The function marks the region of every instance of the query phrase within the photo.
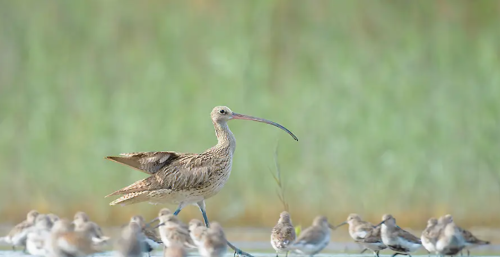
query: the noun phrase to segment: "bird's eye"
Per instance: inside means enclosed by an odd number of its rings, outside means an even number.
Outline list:
[[[224,109],[221,109],[219,112],[219,113],[224,114],[226,113]]]

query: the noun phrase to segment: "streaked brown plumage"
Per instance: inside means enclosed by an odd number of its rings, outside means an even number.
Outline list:
[[[276,256],[278,256],[278,253],[284,252],[288,255],[289,248],[288,250],[289,245],[293,243],[296,238],[295,229],[292,223],[291,218],[289,212],[283,211],[280,215],[280,217],[277,223],[273,228],[271,232],[271,237],[270,241],[272,246],[276,252]]]
[[[372,250],[376,256],[379,256],[379,251],[388,248],[382,241],[381,236],[381,226],[375,227],[369,222],[363,220],[358,214],[353,213],[348,216],[346,221],[336,226],[336,228],[349,223],[349,233],[352,239],[356,242],[360,244],[366,248],[363,252],[367,249]]]
[[[146,225],[144,218],[140,215],[135,215],[137,216],[133,216],[130,220],[130,222],[134,222],[138,224],[140,227],[144,236],[144,242],[149,245],[148,246],[144,248],[148,249],[152,250],[159,247],[162,243],[161,239],[155,229],[151,227]]]
[[[39,214],[36,210],[31,210],[27,215],[26,220],[25,220],[18,224],[9,232],[7,236],[0,238],[0,242],[3,241],[12,246],[12,247],[14,251],[16,246],[26,246],[26,242],[28,231],[30,228],[34,226],[36,219]]]
[[[106,196],[123,195],[109,204],[114,205],[119,204],[124,205],[142,202],[159,203],[176,203],[178,207],[174,214],[177,215],[186,205],[196,204],[202,212],[206,227],[209,224],[205,209],[205,200],[217,194],[222,188],[230,176],[232,160],[236,145],[235,137],[228,127],[227,122],[232,119],[243,119],[266,123],[277,127],[289,133],[294,139],[299,140],[288,129],[274,122],[259,118],[235,113],[225,106],[217,106],[212,110],[211,115],[218,143],[202,153],[179,153],[170,151],[160,152],[145,152],[127,153],[120,156],[110,156],[106,159],[126,165],[145,173],[150,176]],[[246,254],[229,243],[231,247],[239,254]]]

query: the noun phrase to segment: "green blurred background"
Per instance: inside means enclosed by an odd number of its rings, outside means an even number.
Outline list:
[[[401,225],[423,227],[430,216],[452,213],[461,225],[499,226],[500,222],[500,78],[500,1],[232,1],[18,1],[2,0],[0,6],[0,223],[19,221],[32,208],[69,217],[77,210],[87,211],[94,220],[112,225],[125,222],[133,213],[153,217],[161,207],[145,203],[123,207],[107,205],[113,200],[103,196],[145,177],[144,173],[104,160],[105,156],[124,152],[170,150],[181,152],[201,152],[217,143],[209,114],[215,105],[227,105],[237,112],[270,119],[287,127],[299,137],[298,143],[277,128],[247,121],[230,121],[230,126],[238,141],[231,178],[220,193],[207,201],[209,219],[221,221],[225,226],[272,226],[283,208],[276,194],[277,187],[269,171],[274,169],[274,151],[279,141],[279,161],[293,218],[296,224],[308,224],[316,214],[325,214],[335,223],[343,221],[349,212],[356,212],[373,221],[378,221],[383,213],[393,213]],[[180,215],[185,219],[202,217],[196,207],[187,207]]]

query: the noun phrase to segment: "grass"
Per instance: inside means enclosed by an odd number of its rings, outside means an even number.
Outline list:
[[[298,144],[277,128],[238,120],[229,124],[238,141],[231,178],[219,195],[207,201],[208,216],[230,225],[271,226],[283,208],[275,194],[276,186],[267,169],[274,167],[273,153],[276,140],[280,140],[280,164],[292,215],[297,223],[307,224],[319,213],[327,215],[335,222],[343,220],[351,212],[358,212],[371,220],[379,220],[382,213],[391,212],[402,225],[424,226],[428,216],[452,213],[461,225],[498,225],[500,182],[500,97],[499,3],[494,1],[106,1],[21,1],[0,1],[0,195],[0,221],[15,221],[30,208],[70,215],[80,209],[86,210],[98,221],[116,224],[125,221],[133,212],[153,216],[159,208],[146,204],[111,208],[102,196],[144,177],[141,173],[104,160],[104,156],[133,151],[175,150],[181,152],[200,152],[216,143],[208,113],[217,105],[227,105],[237,112],[268,118],[284,125],[299,137]],[[197,208],[185,208],[185,216],[200,217]]]

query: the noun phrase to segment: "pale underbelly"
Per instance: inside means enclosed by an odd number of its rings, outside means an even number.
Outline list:
[[[170,189],[161,189],[150,191],[148,193],[148,202],[152,204],[179,204],[183,203],[183,205],[195,204],[200,201],[207,199],[215,195],[222,189],[229,178],[231,171],[231,166],[227,170],[219,172],[213,176],[205,183],[201,186],[191,189],[176,190]]]

